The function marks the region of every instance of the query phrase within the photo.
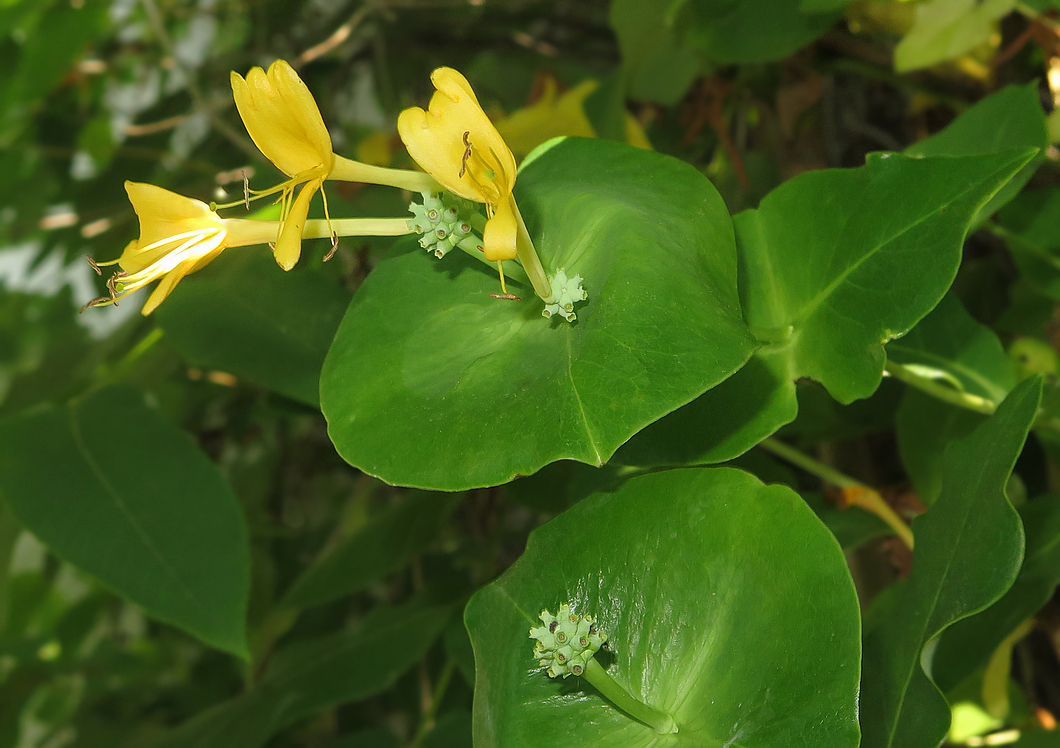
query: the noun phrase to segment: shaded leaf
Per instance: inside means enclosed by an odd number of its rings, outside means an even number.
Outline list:
[[[1026,537],[1026,554],[1018,576],[1010,589],[998,601],[982,612],[958,622],[944,632],[933,656],[932,673],[940,689],[948,691],[985,663],[1002,641],[1022,623],[1039,611],[1051,597],[1060,581],[1060,496],[1052,495],[1037,498],[1023,505],[1020,513]]]
[[[0,422],[0,492],[22,524],[59,556],[91,574],[159,620],[179,626],[209,644],[243,657],[247,656],[245,618],[250,582],[250,555],[245,521],[239,503],[220,474],[184,433],[144,404],[142,392],[116,388],[103,390],[64,405],[45,407]]]
[[[230,373],[310,405],[317,405],[320,368],[350,296],[335,280],[318,271],[301,268],[286,274],[278,267],[268,251],[234,249],[180,286],[153,315],[174,347],[194,365]]]
[[[435,538],[463,495],[442,495],[411,491],[400,504],[388,508],[371,517],[361,529],[329,551],[298,577],[284,596],[282,604],[287,607],[306,607],[330,601],[355,592],[387,574],[402,568]]]
[[[822,34],[841,16],[833,6],[826,12],[803,12],[802,6],[805,0],[696,0],[681,3],[682,13],[674,24],[685,34],[685,42],[700,49],[712,61],[732,63],[762,62],[786,57]]]
[[[938,746],[947,732],[950,718],[948,703],[920,665],[924,646],[955,621],[980,611],[1001,597],[1015,579],[1023,554],[1023,529],[1003,490],[1034,419],[1041,395],[1041,379],[1028,379],[1009,395],[993,416],[966,437],[952,443],[946,451],[942,494],[930,509],[913,522],[916,543],[911,572],[894,609],[881,620],[866,641],[861,703],[861,720],[864,748]]]
[[[450,612],[449,608],[410,603],[398,608],[376,608],[355,626],[315,640],[297,642],[276,654],[266,673],[253,690],[204,712],[164,736],[153,744],[158,748],[257,748],[265,744],[271,736],[302,718],[343,703],[361,700],[389,688],[397,678],[421,658],[443,629]]]

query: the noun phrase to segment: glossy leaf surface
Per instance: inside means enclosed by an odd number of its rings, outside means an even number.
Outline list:
[[[981,208],[972,225],[978,226],[1016,196],[1033,174],[1049,143],[1046,120],[1039,97],[1036,82],[1023,86],[1008,86],[979,101],[939,132],[912,145],[903,152],[907,155],[923,157],[976,155],[1018,148],[1038,148],[1038,155],[1025,166]]]
[[[381,263],[358,291],[336,335],[321,377],[321,402],[336,449],[350,463],[389,482],[445,490],[500,484],[564,457],[601,465],[634,433],[728,377],[748,359],[754,345],[740,317],[731,222],[720,197],[703,175],[685,164],[654,153],[603,141],[566,139],[524,166],[515,193],[545,266],[583,275],[590,299],[576,308],[576,324],[541,317],[542,303],[527,289],[513,288],[524,298],[518,302],[490,298],[498,289],[495,271],[455,252],[440,262],[412,250]]]
[[[475,747],[572,745],[616,746],[857,746],[856,712],[860,627],[856,595],[838,545],[799,496],[784,486],[765,486],[749,474],[728,468],[671,471],[632,479],[614,494],[598,494],[586,499],[531,535],[526,554],[497,581],[475,594],[464,613],[476,655]],[[528,632],[544,607],[554,611],[565,601],[574,601],[578,613],[591,613],[609,636],[609,651],[597,655],[609,674],[644,702],[673,714],[681,732],[664,737],[619,711],[579,678],[553,680],[536,668]]]

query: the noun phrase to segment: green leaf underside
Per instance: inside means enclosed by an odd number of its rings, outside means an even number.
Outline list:
[[[527,289],[512,287],[523,299],[520,303],[490,298],[498,289],[495,273],[467,257],[450,255],[439,263],[415,250],[380,263],[357,293],[335,337],[321,378],[321,402],[336,449],[350,463],[389,482],[447,491],[500,484],[563,457],[600,465],[635,432],[727,378],[749,358],[753,343],[740,318],[731,223],[720,196],[699,172],[676,160],[614,143],[570,138],[551,147],[521,171],[517,189],[519,204],[545,266],[584,276],[590,300],[578,306],[576,324],[541,317],[542,303]]]
[[[196,275],[193,282],[182,283],[153,315],[174,347],[194,365],[230,373],[315,407],[318,401],[319,373],[331,341],[349,299],[349,293],[319,270],[300,269],[286,274],[278,267],[267,248],[249,247],[230,250],[221,258]]]
[[[1060,496],[1050,495],[1032,500],[1019,509],[1026,536],[1026,554],[1017,579],[1001,599],[982,612],[957,622],[944,632],[934,653],[932,672],[941,690],[948,691],[988,660],[1000,643],[1023,622],[1040,610],[1053,594],[1060,580]]]
[[[265,675],[252,690],[202,713],[152,744],[153,748],[260,748],[273,735],[301,719],[341,704],[364,699],[389,688],[399,676],[415,664],[440,634],[450,613],[449,607],[428,607],[414,602],[398,608],[377,607],[359,623],[349,628],[315,640],[300,642],[275,655]]]
[[[114,387],[64,405],[37,409],[0,423],[0,492],[22,524],[62,558],[94,576],[157,619],[180,627],[207,643],[240,656],[247,656],[245,618],[250,582],[250,556],[246,524],[236,498],[222,476],[184,433],[144,404],[142,392]]]
[[[1016,0],[929,0],[917,7],[916,21],[912,28],[902,39],[895,50],[895,70],[901,73],[933,65],[956,58],[987,42],[998,20],[1012,10]]]
[[[409,496],[399,505],[388,508],[370,519],[362,529],[341,543],[297,578],[282,600],[284,606],[298,608],[324,603],[358,591],[373,581],[401,568],[418,552],[433,540],[463,496],[459,494],[441,495],[418,492]]]
[[[598,494],[586,499],[531,535],[526,554],[497,581],[475,594],[464,613],[476,656],[475,747],[573,745],[616,746],[857,746],[856,710],[860,629],[856,595],[839,547],[799,496],[784,486],[765,486],[748,473],[728,468],[671,471],[632,479],[614,494]],[[609,650],[597,656],[610,675],[644,702],[673,714],[681,730],[676,736],[660,736],[613,707],[581,679],[552,680],[535,667],[528,631],[543,608],[552,609],[573,600],[579,613],[592,613],[609,637]]]
[[[741,255],[741,295],[748,324],[791,357],[793,373],[820,381],[838,401],[846,403],[870,395],[879,384],[885,359],[883,343],[907,331],[940,300],[956,274],[964,235],[972,215],[1034,154],[1021,151],[968,157],[911,159],[897,154],[871,154],[863,168],[805,173],[783,184],[764,199],[759,209],[742,212],[734,218]]]
[[[935,504],[912,525],[917,542],[910,576],[895,607],[873,631],[865,643],[865,669],[860,704],[864,748],[925,748],[939,745],[949,726],[949,708],[945,699],[920,666],[923,647],[953,622],[979,611],[997,600],[1013,584],[1023,556],[1023,533],[1019,517],[1004,495],[1004,487],[1026,438],[1041,398],[1041,379],[1029,379],[1015,389],[992,416],[968,436],[955,442],[946,450],[942,492]]]

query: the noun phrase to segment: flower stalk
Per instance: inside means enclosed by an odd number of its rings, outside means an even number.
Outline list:
[[[537,640],[532,654],[550,678],[574,676],[582,676],[618,708],[635,719],[649,726],[658,734],[674,734],[679,730],[672,716],[640,701],[630,694],[599,665],[594,656],[608,639],[607,634],[598,628],[592,616],[574,614],[570,603],[563,603],[555,616],[545,609],[540,615],[543,626],[530,628],[530,638]]]
[[[582,676],[604,696],[617,707],[639,721],[649,726],[658,734],[664,735],[678,733],[678,728],[672,716],[640,701],[632,696],[606,672],[594,658],[590,658],[587,662]]]

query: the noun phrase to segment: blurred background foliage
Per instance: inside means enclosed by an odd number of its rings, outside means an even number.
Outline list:
[[[622,481],[623,469],[558,463],[511,485],[449,496],[393,489],[356,472],[336,456],[318,410],[315,375],[354,289],[388,248],[388,240],[343,240],[334,261],[323,264],[327,241],[307,242],[303,264],[286,277],[263,252],[233,250],[180,287],[152,319],[142,319],[136,301],[76,314],[103,287],[84,259],[112,260],[138,231],[122,182],[146,181],[210,202],[240,199],[244,174],[256,188],[273,184],[278,176],[251,144],[233,107],[228,73],[287,58],[314,92],[338,153],[374,163],[409,166],[394,125],[398,111],[430,97],[429,71],[444,64],[463,71],[519,157],[553,134],[574,134],[623,140],[689,161],[712,179],[735,214],[787,178],[815,168],[860,166],[870,150],[901,150],[937,131],[984,96],[1011,83],[1030,84],[1049,113],[1059,92],[1060,46],[1052,3],[972,2],[705,0],[656,4],[639,0],[290,0],[0,0],[0,417],[7,419],[112,384],[130,385],[166,418],[186,430],[229,482],[250,526],[249,660],[241,661],[154,620],[48,550],[0,506],[0,748],[136,745],[469,746],[473,662],[460,614],[463,600],[519,556],[529,530],[583,496]],[[800,415],[785,434],[886,492],[907,517],[919,510],[898,457],[893,428],[900,387],[889,381],[871,398],[842,408],[812,383],[800,385]],[[974,317],[1023,342],[1014,355],[1045,370],[1055,366],[1055,294],[1038,275],[1019,281],[1013,256],[995,235],[983,231],[971,239],[955,290]],[[815,482],[755,451],[737,461],[761,477],[800,488],[844,544],[866,597],[907,571],[908,556],[869,514],[859,518],[822,499]],[[1016,651],[1022,674],[1013,712],[1046,725],[1060,704],[1056,653],[1058,609],[1053,603],[1040,630]],[[403,216],[407,206],[391,189],[340,184],[332,189],[332,216]],[[105,437],[138,411],[118,403],[94,426]],[[1056,150],[1051,147],[1030,186],[1057,185]],[[1037,494],[1057,479],[1034,448],[1023,459],[1039,461]],[[299,683],[304,699],[285,703],[282,694]]]

